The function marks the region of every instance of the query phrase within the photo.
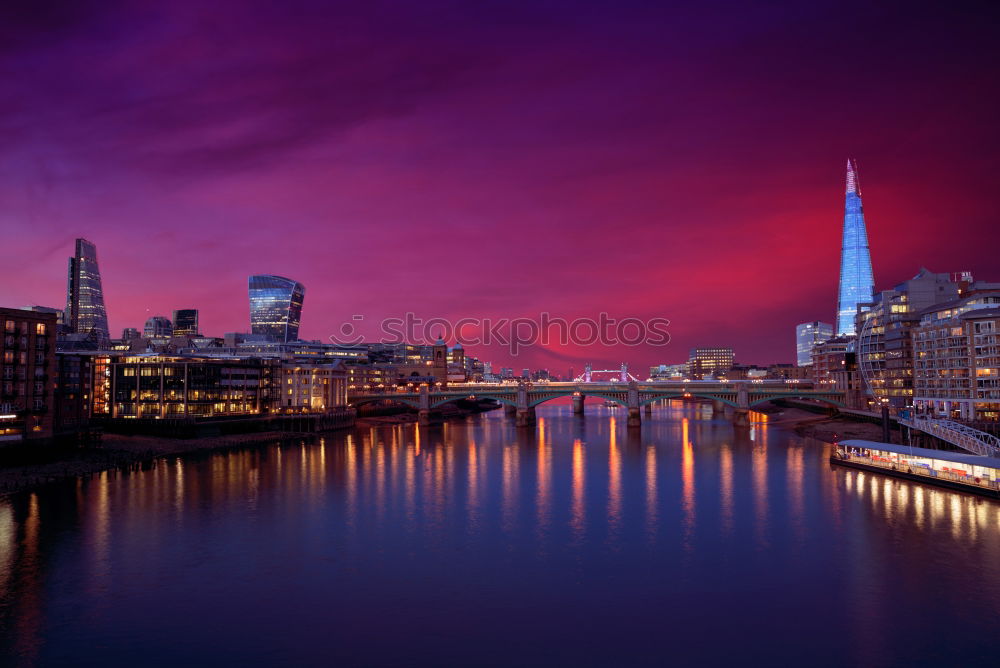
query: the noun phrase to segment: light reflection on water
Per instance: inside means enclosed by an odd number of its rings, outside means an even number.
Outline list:
[[[104,474],[0,501],[0,628],[5,650],[23,663],[72,661],[75,665],[122,662],[141,647],[146,666],[213,660],[324,665],[336,659],[350,663],[459,665],[661,663],[665,660],[723,664],[743,655],[774,663],[801,663],[802,652],[823,651],[812,663],[923,663],[973,661],[996,648],[991,627],[1000,609],[1000,512],[995,502],[869,473],[830,467],[828,446],[789,433],[760,413],[742,433],[698,405],[658,406],[639,432],[627,428],[610,409],[592,405],[583,418],[563,406],[540,407],[537,427],[519,431],[498,412],[434,428],[397,425],[197,458],[166,460],[148,472]],[[886,640],[904,633],[907,643]]]

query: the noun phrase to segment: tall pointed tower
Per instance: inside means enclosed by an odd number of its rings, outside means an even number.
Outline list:
[[[67,305],[63,320],[71,333],[93,334],[99,343],[106,343],[110,336],[100,273],[97,260],[96,246],[86,239],[78,238],[75,243],[75,255],[69,258],[68,272]]]
[[[874,283],[870,253],[864,217],[856,164],[849,159],[847,163],[847,180],[844,218],[836,331],[836,336],[855,335],[855,316],[858,304],[870,302],[873,298]]]

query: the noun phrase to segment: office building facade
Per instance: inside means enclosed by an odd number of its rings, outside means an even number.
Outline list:
[[[275,359],[202,358],[151,354],[127,356],[112,358],[109,371],[108,418],[153,418],[157,419],[191,417],[199,418],[265,414],[277,408],[279,399],[281,363]]]
[[[705,348],[694,348],[690,350],[688,365],[688,377],[694,380],[700,380],[723,376],[734,366],[734,352],[732,348],[718,347],[707,347]]]
[[[173,333],[173,323],[166,316],[152,316],[146,320],[143,331],[143,335],[148,338],[151,337],[170,337]]]
[[[812,365],[812,352],[815,347],[833,337],[833,325],[826,323],[816,321],[796,325],[796,365],[800,367]]]
[[[294,341],[298,339],[305,289],[302,284],[284,277],[272,275],[255,275],[249,277],[248,285],[250,308],[251,330],[253,334],[264,335],[276,341],[283,342]]]
[[[199,313],[197,309],[182,309],[173,311],[173,335],[195,336],[199,336]]]
[[[281,375],[280,406],[279,411],[286,412],[319,413],[346,406],[347,402],[348,369],[341,361],[325,364],[309,364],[287,363],[282,365]]]

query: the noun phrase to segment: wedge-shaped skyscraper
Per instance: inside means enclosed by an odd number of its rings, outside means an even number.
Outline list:
[[[280,342],[297,341],[305,290],[302,284],[290,279],[273,275],[255,275],[249,277],[249,293],[251,329],[254,334],[267,335]]]
[[[836,336],[855,335],[855,317],[858,304],[872,302],[874,288],[872,266],[860,191],[856,163],[847,160],[847,181],[842,243]]]

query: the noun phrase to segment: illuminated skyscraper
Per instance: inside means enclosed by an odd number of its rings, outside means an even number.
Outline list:
[[[173,331],[174,335],[190,335],[194,336],[199,334],[199,327],[198,320],[199,314],[197,309],[182,309],[173,311]]]
[[[174,330],[172,321],[164,316],[153,316],[145,321],[143,333],[145,337],[170,337]]]
[[[874,288],[872,266],[860,192],[858,181],[856,164],[848,159],[847,166],[847,180],[840,275],[836,336],[855,335],[855,317],[858,304],[872,302]]]
[[[93,333],[100,344],[106,343],[110,336],[95,245],[85,239],[80,238],[75,241],[75,255],[69,259],[67,297],[67,305],[64,315],[64,323],[70,333],[85,334]]]
[[[296,341],[298,336],[305,289],[301,283],[283,277],[271,275],[256,275],[249,277],[249,293],[251,328],[253,334],[266,335],[282,342]]]
[[[833,337],[833,326],[827,323],[815,321],[796,325],[796,367],[808,366],[812,364],[812,352],[815,347]]]

